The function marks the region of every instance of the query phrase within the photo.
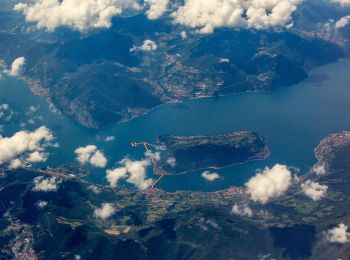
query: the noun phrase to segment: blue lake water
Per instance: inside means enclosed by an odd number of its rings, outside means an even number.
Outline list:
[[[77,147],[94,144],[103,150],[109,161],[107,169],[116,167],[118,161],[127,156],[133,159],[140,159],[144,157],[144,150],[140,148],[135,149],[130,146],[131,141],[143,141],[154,142],[158,134],[195,135],[213,135],[242,130],[249,130],[258,132],[266,138],[271,151],[271,157],[266,160],[252,162],[219,170],[220,179],[213,182],[206,181],[200,177],[201,172],[195,172],[179,176],[165,177],[158,187],[170,191],[186,189],[193,190],[214,191],[234,185],[243,185],[259,168],[270,167],[277,163],[285,164],[292,167],[301,168],[301,174],[316,162],[313,151],[322,138],[331,133],[350,129],[350,60],[346,59],[312,70],[310,79],[298,85],[266,93],[242,93],[216,99],[209,99],[191,100],[178,105],[174,104],[165,105],[144,116],[135,119],[129,122],[119,124],[100,130],[87,129],[59,114],[52,112],[49,108],[49,104],[43,99],[32,95],[28,87],[17,79],[7,78],[0,80],[0,104],[7,103],[18,113],[11,124],[0,121],[0,124],[7,124],[1,135],[7,136],[24,129],[32,130],[42,125],[46,125],[54,132],[60,147],[50,150],[51,154],[45,165],[56,166],[66,163],[74,162],[75,158],[74,151]],[[97,182],[105,182],[105,170],[93,169],[90,178]],[[38,107],[38,111],[29,115],[25,115],[31,105]],[[112,135],[117,138],[112,142],[103,141],[104,137]],[[35,122],[20,126],[34,116]],[[150,177],[157,178],[150,172]]]

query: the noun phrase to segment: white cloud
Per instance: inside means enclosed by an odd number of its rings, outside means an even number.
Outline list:
[[[338,29],[345,27],[349,24],[350,20],[350,15],[346,16],[345,16],[340,19],[335,23],[335,27]]]
[[[145,156],[146,156],[151,159],[153,158],[155,161],[159,161],[161,159],[161,155],[160,152],[153,152],[149,150],[145,152]]]
[[[15,168],[22,167],[23,163],[43,161],[46,156],[42,153],[47,146],[54,146],[51,142],[53,139],[53,135],[49,129],[43,126],[32,132],[26,131],[21,131],[16,133],[11,137],[0,137],[0,165],[6,163],[10,163],[11,168]]]
[[[8,104],[2,104],[1,106],[0,104],[0,109],[3,110],[8,110],[10,108]]]
[[[103,203],[101,207],[96,209],[95,209],[94,213],[95,217],[100,218],[104,220],[112,216],[116,211],[116,210],[111,203]]]
[[[153,41],[148,39],[146,40],[145,40],[141,46],[135,46],[129,50],[131,51],[129,52],[142,51],[148,52],[152,51],[155,51],[158,47],[156,43]]]
[[[164,14],[167,9],[169,2],[169,0],[145,0],[145,3],[149,5],[149,9],[146,12],[148,18],[152,20],[160,17]]]
[[[108,182],[109,182],[112,187],[116,187],[117,186],[119,181],[128,177],[128,173],[126,167],[120,167],[112,170],[107,170],[106,173],[106,178]]]
[[[107,136],[105,139],[106,142],[111,142],[115,140],[115,136]]]
[[[89,185],[91,186],[88,186],[89,191],[90,190],[95,194],[100,194],[101,193],[101,189],[98,187],[94,185]]]
[[[75,154],[77,155],[77,158],[76,158],[79,162],[83,164],[89,162],[90,159],[92,155],[97,149],[98,148],[94,145],[89,145],[85,147],[80,147],[75,150]]]
[[[257,174],[253,177],[246,183],[247,191],[253,201],[257,202],[258,201],[263,204],[267,203],[270,199],[278,197],[284,194],[292,184],[292,178],[290,170],[284,165],[277,164],[271,168],[266,167],[263,171]]]
[[[213,173],[208,172],[210,171],[206,171],[202,173],[201,176],[203,178],[208,181],[214,181],[220,178],[219,174],[215,172]]]
[[[37,151],[34,152],[29,154],[28,159],[27,157],[27,161],[32,163],[45,162],[47,159],[47,154]]]
[[[14,110],[12,110],[8,104],[1,104],[0,107],[0,119],[7,121],[10,121],[15,113]]]
[[[25,167],[25,163],[26,164],[22,159],[14,159],[9,162],[9,166],[7,166],[11,169],[16,169]]]
[[[19,76],[25,64],[25,58],[23,57],[18,57],[12,62],[11,67],[11,69],[6,73],[10,76],[15,76],[13,77]]]
[[[331,243],[337,243],[344,244],[349,242],[350,234],[348,231],[348,226],[342,223],[338,225],[338,226],[331,229],[326,232],[326,240]]]
[[[325,175],[326,173],[326,167],[325,163],[320,163],[316,164],[315,166],[313,166],[311,170],[312,170],[312,172],[319,176]]]
[[[15,5],[14,9],[23,12],[26,21],[36,23],[36,27],[39,29],[46,29],[49,31],[53,31],[58,27],[64,26],[72,28],[76,30],[85,31],[91,28],[107,28],[111,27],[113,17],[116,16],[121,15],[124,9],[139,9],[141,8],[137,1],[129,0],[35,0],[33,4],[19,3]]]
[[[93,166],[102,168],[106,166],[107,162],[107,160],[103,153],[101,151],[97,150],[92,156],[90,159],[90,162]]]
[[[96,167],[103,168],[107,165],[107,160],[103,153],[99,150],[97,148],[95,145],[89,145],[85,147],[80,147],[75,150],[75,154],[77,155],[77,160],[82,164],[90,163],[92,165]]]
[[[199,220],[197,225],[204,231],[209,231],[209,229],[213,229],[213,228],[218,230],[219,228],[220,230],[220,227],[215,220],[210,219],[206,219],[203,217],[202,216]]]
[[[39,177],[35,177],[33,183],[34,181],[35,187],[34,185],[33,191],[42,191],[44,192],[55,191],[59,188],[59,184],[62,182],[54,177],[45,179],[44,178],[43,176],[37,176]]]
[[[203,33],[211,33],[215,28],[224,27],[236,27],[262,29],[278,26],[283,27],[287,27],[291,25],[292,14],[296,11],[297,7],[303,0],[185,0],[183,4],[172,13],[175,23],[198,29]],[[168,0],[143,0],[144,6],[142,6],[138,0],[34,0],[33,3],[19,3],[15,5],[14,9],[23,13],[27,22],[35,23],[37,28],[52,31],[61,26],[69,27],[80,31],[84,31],[94,28],[110,28],[111,26],[113,17],[122,15],[124,10],[142,10],[146,5],[145,12],[148,18],[152,20],[159,18],[167,11],[170,1]]]
[[[146,171],[146,167],[150,166],[151,164],[150,160],[132,161],[129,159],[124,159],[119,163],[123,166],[111,170],[107,170],[106,175],[107,180],[110,184],[113,187],[117,186],[119,181],[123,179],[128,183],[135,185],[139,189],[143,190],[149,188],[153,183],[153,179],[147,178]]]
[[[317,201],[323,198],[325,195],[328,189],[328,186],[326,185],[320,185],[320,184],[316,182],[312,182],[311,180],[307,180],[307,181],[301,184],[302,189],[305,195],[312,199],[312,200]]]
[[[239,205],[235,204],[232,209],[232,213],[236,215],[244,216],[248,217],[252,217],[253,213],[250,207],[246,205]]]
[[[236,27],[262,29],[278,26],[282,27],[290,25],[291,17],[301,0],[234,0],[185,0],[185,4],[172,14],[176,23],[198,29],[202,33],[212,33],[215,28],[224,27]]]

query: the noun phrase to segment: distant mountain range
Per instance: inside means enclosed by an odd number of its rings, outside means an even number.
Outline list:
[[[335,6],[325,14],[314,10],[319,6],[328,4],[321,1],[305,1],[295,14],[295,25],[293,29],[280,31],[275,30],[217,29],[213,34],[203,35],[190,31],[185,32],[183,27],[173,24],[169,19],[149,20],[144,14],[114,18],[112,28],[80,33],[63,28],[51,33],[28,29],[28,25],[20,14],[15,12],[8,6],[0,7],[1,16],[0,47],[0,58],[9,64],[18,56],[26,56],[25,76],[34,88],[40,86],[40,94],[44,93],[62,112],[87,127],[98,128],[130,119],[143,114],[162,104],[169,102],[179,102],[187,99],[225,95],[232,93],[247,91],[266,91],[295,84],[305,79],[309,70],[314,67],[334,61],[347,55],[347,31],[325,33],[319,24],[328,22],[329,16],[340,18],[346,11]],[[155,43],[156,49],[148,50],[141,47],[146,39]],[[309,33],[311,27],[314,33]]]

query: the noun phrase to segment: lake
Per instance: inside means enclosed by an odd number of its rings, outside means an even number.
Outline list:
[[[297,85],[263,93],[242,93],[214,99],[208,98],[187,101],[181,104],[170,104],[162,106],[148,114],[124,123],[117,124],[101,130],[87,129],[54,111],[44,99],[32,95],[28,87],[18,79],[10,78],[4,78],[0,80],[0,104],[8,103],[17,113],[10,124],[0,121],[0,125],[7,125],[1,133],[5,137],[24,129],[32,130],[42,125],[49,127],[54,133],[61,147],[50,149],[50,157],[46,164],[34,165],[39,167],[48,166],[57,166],[75,161],[74,151],[77,147],[94,144],[103,150],[109,161],[107,169],[116,167],[117,163],[126,156],[135,159],[144,159],[144,151],[141,147],[136,149],[130,146],[131,141],[143,141],[154,142],[157,136],[161,134],[190,135],[213,135],[242,130],[256,131],[265,137],[271,151],[271,156],[267,160],[251,162],[219,170],[220,179],[212,182],[205,181],[198,172],[164,178],[158,187],[168,191],[187,190],[215,191],[234,185],[243,185],[259,169],[279,163],[298,168],[303,173],[316,162],[313,151],[319,142],[326,136],[331,133],[350,129],[350,65],[350,59],[345,59],[332,64],[320,67],[311,71],[309,79]],[[90,179],[97,182],[105,183],[105,169],[91,169]],[[115,136],[115,140],[111,142],[104,142],[106,136]],[[28,113],[30,105],[36,107],[37,111]],[[150,172],[150,177],[157,178]]]

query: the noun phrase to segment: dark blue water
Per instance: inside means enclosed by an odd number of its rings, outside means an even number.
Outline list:
[[[104,151],[109,160],[108,168],[115,167],[120,160],[127,156],[137,160],[143,158],[144,150],[130,148],[130,141],[146,141],[153,142],[159,134],[169,133],[179,135],[212,135],[241,130],[257,131],[265,137],[272,153],[270,158],[264,161],[258,161],[219,170],[222,179],[212,182],[207,182],[200,177],[201,171],[179,176],[167,177],[160,183],[160,187],[170,191],[184,189],[209,191],[218,190],[233,185],[242,185],[260,168],[280,163],[299,168],[303,172],[316,162],[313,151],[321,139],[331,133],[344,130],[350,130],[350,60],[341,60],[336,63],[317,68],[311,72],[311,78],[305,82],[294,86],[277,90],[270,93],[245,93],[214,99],[192,100],[179,105],[172,104],[163,106],[149,114],[130,121],[100,130],[85,129],[63,116],[50,111],[48,103],[44,100],[31,94],[28,88],[19,80],[7,78],[0,81],[0,104],[6,103],[18,111],[17,120],[6,128],[2,135],[10,135],[21,129],[34,129],[44,124],[54,131],[57,140],[60,144],[60,148],[53,149],[47,164],[51,166],[56,166],[74,161],[74,151],[76,147],[95,144]],[[43,121],[38,120],[34,125],[18,126],[32,116],[26,116],[25,111],[32,105],[40,107],[34,116],[42,116]],[[100,170],[93,169],[92,178],[98,181],[104,181],[106,169]],[[111,135],[116,136],[115,142],[103,142],[104,137]],[[155,177],[150,172],[150,177]]]

